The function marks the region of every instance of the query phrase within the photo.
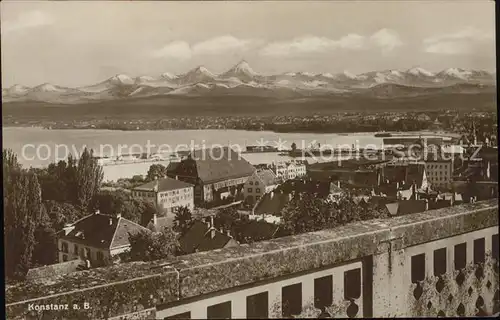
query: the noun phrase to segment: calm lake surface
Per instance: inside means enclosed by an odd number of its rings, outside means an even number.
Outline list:
[[[96,154],[111,155],[130,153],[155,152],[159,149],[163,151],[180,150],[205,147],[230,146],[234,149],[245,150],[246,146],[264,144],[285,149],[295,143],[299,149],[306,148],[312,144],[316,145],[336,147],[340,145],[351,146],[382,146],[382,138],[377,138],[370,133],[332,134],[302,133],[278,133],[266,131],[222,130],[186,130],[140,131],[92,130],[48,130],[40,128],[31,128],[9,127],[3,129],[3,147],[12,149],[18,156],[20,163],[26,167],[41,167],[65,158],[70,154],[76,155],[80,154],[84,147],[93,149]],[[152,162],[104,166],[104,180],[116,180],[122,177],[129,177],[139,174],[146,174]],[[264,163],[289,160],[288,156],[281,156],[277,153],[254,153],[252,154],[242,154],[244,158],[253,164]],[[168,161],[154,162],[167,165]],[[306,159],[310,161],[318,161],[311,159]]]

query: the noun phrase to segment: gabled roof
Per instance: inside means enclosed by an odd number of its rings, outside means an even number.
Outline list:
[[[276,175],[270,170],[266,170],[261,170],[257,171],[254,173],[257,177],[264,185],[265,186],[270,186],[276,184]]]
[[[403,215],[417,213],[422,212],[426,210],[426,204],[425,200],[404,200],[397,202],[386,204],[387,209],[392,216],[398,215]]]
[[[133,188],[133,190],[146,191],[153,191],[157,183],[158,185],[158,190],[159,192],[168,191],[186,188],[191,187],[193,187],[193,185],[176,179],[170,178],[166,177],[168,178],[164,178],[149,182],[140,186]]]
[[[122,246],[129,245],[128,237],[130,233],[136,233],[145,230],[149,232],[147,228],[141,226],[125,218],[97,213],[95,213],[79,220],[73,224],[73,229],[66,235],[61,237],[61,238],[95,247],[106,249],[111,249]]]
[[[188,163],[194,160],[198,178],[204,183],[212,183],[226,180],[252,176],[251,175],[255,172],[255,168],[239,154],[227,146],[222,148],[204,149],[192,151],[188,158],[182,161],[177,168],[176,172],[183,169],[184,166],[189,166]]]
[[[206,224],[196,219],[191,227],[179,240],[181,250],[186,254],[192,253],[198,251],[206,251],[218,249],[225,247],[232,238],[216,230],[215,231],[215,237],[211,239],[210,230]]]

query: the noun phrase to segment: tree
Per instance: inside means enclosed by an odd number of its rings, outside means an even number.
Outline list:
[[[98,193],[95,198],[95,206],[103,213],[113,215],[120,215],[134,222],[139,223],[147,216],[150,220],[153,214],[156,213],[156,208],[154,203],[150,200],[138,198],[132,198],[130,194],[123,190],[116,190],[112,191],[106,190]]]
[[[294,153],[296,151],[297,147],[296,143],[294,141],[291,145],[291,149]]]
[[[159,179],[167,177],[167,168],[164,166],[160,164],[154,164],[150,166],[150,167],[147,174],[146,180],[151,181],[156,180],[154,179]]]
[[[231,206],[232,207],[228,207],[220,209],[219,209],[215,217],[214,218],[214,223],[215,227],[219,229],[222,228],[225,230],[234,230],[237,224],[240,219],[239,215],[235,207]]]
[[[168,258],[171,258],[175,256],[179,249],[179,244],[175,234],[171,228],[166,227],[159,232],[143,231],[133,234],[129,234],[130,250],[127,258],[131,261],[151,261]]]
[[[69,203],[59,202],[52,200],[45,200],[43,204],[51,225],[55,230],[59,230],[63,228],[65,224],[72,223],[79,219],[83,218],[88,212]]]
[[[103,179],[103,172],[102,168],[93,157],[93,151],[86,148],[78,161],[78,165],[76,169],[76,180],[75,178],[77,193],[77,202],[81,207],[88,208],[95,195],[99,192],[100,186]]]
[[[190,209],[187,207],[183,206],[176,209],[175,213],[174,222],[174,231],[179,232],[183,236],[192,225],[194,221]]]
[[[41,192],[39,183],[36,175],[21,168],[11,156],[8,151],[6,157],[8,161],[4,163],[4,171],[9,175],[4,177],[4,187],[7,192],[4,196],[5,200],[4,211],[5,257],[5,261],[6,275],[9,277],[22,278],[32,265],[33,252],[36,244],[35,232],[41,223],[43,216],[43,209],[41,201]]]

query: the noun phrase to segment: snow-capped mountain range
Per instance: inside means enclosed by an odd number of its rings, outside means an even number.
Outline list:
[[[63,104],[93,102],[120,99],[133,99],[157,96],[201,96],[206,95],[281,96],[294,96],[336,94],[377,94],[382,93],[382,97],[400,96],[394,92],[407,94],[416,92],[420,94],[447,92],[464,92],[472,93],[495,86],[495,75],[485,71],[451,68],[435,73],[416,67],[406,70],[392,70],[374,71],[356,75],[346,71],[336,74],[328,73],[290,72],[274,75],[262,75],[254,71],[246,61],[242,61],[221,74],[213,73],[203,66],[199,66],[183,74],[177,75],[165,72],[158,76],[139,76],[135,77],[119,74],[99,83],[81,87],[71,88],[45,83],[32,88],[17,84],[2,90],[3,102],[26,101],[38,101]]]

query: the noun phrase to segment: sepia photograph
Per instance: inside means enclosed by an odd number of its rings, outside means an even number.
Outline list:
[[[499,317],[498,130],[496,71],[495,1],[485,0],[455,1],[18,1],[10,0],[0,2],[5,307],[7,319],[201,319]]]

